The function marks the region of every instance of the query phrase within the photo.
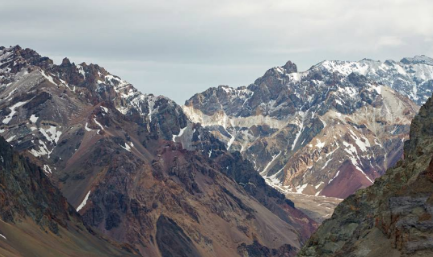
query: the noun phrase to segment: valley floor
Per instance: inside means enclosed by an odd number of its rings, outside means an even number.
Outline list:
[[[319,223],[321,223],[326,219],[330,218],[332,216],[333,212],[336,207],[343,199],[328,197],[308,195],[302,194],[290,193],[284,192],[287,198],[294,202],[297,209],[299,209],[312,219]]]
[[[321,223],[325,220],[331,217],[336,207],[343,199],[331,197],[317,196],[297,193],[290,191],[283,187],[275,183],[267,178],[265,178],[267,183],[285,195],[287,199],[289,199],[294,202],[297,209],[299,209],[312,219],[319,223]]]

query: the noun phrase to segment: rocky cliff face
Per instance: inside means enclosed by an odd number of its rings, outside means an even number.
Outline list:
[[[53,186],[42,170],[11,149],[10,145],[0,136],[0,213],[1,217],[0,226],[0,254],[4,256],[33,256],[37,255],[44,256],[80,256],[84,254],[88,256],[133,256],[132,251],[121,250],[120,244],[116,246],[107,241],[102,239],[82,223],[82,219],[75,210],[62,195],[60,191]]]
[[[404,160],[399,161],[396,166],[388,170],[385,175],[375,181],[373,186],[359,191],[345,200],[336,208],[332,218],[324,222],[303,248],[299,256],[416,256],[432,256],[433,252],[432,236],[433,212],[432,204],[433,182],[433,133],[432,129],[433,115],[433,101],[431,97],[421,108],[419,113],[413,120],[410,130],[410,140],[405,142],[404,153]]]
[[[131,244],[144,256],[237,256],[254,256],[258,249],[269,252],[268,256],[293,256],[316,228],[315,223],[294,207],[293,203],[266,184],[262,177],[258,176],[252,165],[238,154],[226,152],[225,145],[203,127],[190,121],[179,106],[169,99],[140,93],[132,85],[94,64],[74,64],[65,58],[61,65],[55,65],[48,58],[42,57],[32,50],[14,47],[0,49],[0,122],[0,132],[11,144],[43,167],[45,172],[59,187],[68,200],[80,213],[87,224],[115,240]],[[291,249],[288,254],[283,249]]]
[[[390,87],[401,94],[407,96],[418,105],[422,105],[432,95],[433,85],[433,59],[423,55],[410,58],[404,58],[398,62],[391,60],[387,60],[384,62],[365,59],[357,62],[339,61],[325,61],[315,66],[321,69],[333,72],[337,72],[348,75],[353,72],[361,74],[372,80]]]
[[[415,100],[416,96],[406,92],[410,83],[410,89],[431,85],[431,63],[416,63],[419,58],[399,63],[391,62],[382,63],[366,60],[352,63],[348,62],[326,61],[314,66],[305,72],[298,72],[296,65],[290,62],[283,66],[271,69],[249,86],[235,89],[227,86],[213,87],[189,99],[183,108],[186,114],[194,121],[210,129],[215,136],[225,142],[227,149],[231,151],[240,151],[243,156],[251,161],[268,183],[286,192],[298,193],[331,197],[344,198],[361,188],[368,186],[388,168],[392,166],[401,158],[403,143],[407,136],[410,122],[419,108],[407,97],[397,92],[405,92]],[[404,78],[402,69],[406,70],[405,85],[396,83]]]

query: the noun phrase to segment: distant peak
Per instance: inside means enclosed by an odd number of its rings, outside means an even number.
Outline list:
[[[23,49],[19,46],[21,45],[16,45],[11,47],[12,49],[18,51]]]
[[[289,60],[283,67],[287,72],[288,73],[294,73],[298,71],[297,69],[297,65]]]
[[[227,93],[230,93],[233,89],[233,88],[227,85],[220,85],[219,84],[218,89],[223,90]]]
[[[14,45],[16,46],[4,47],[6,46],[0,46],[0,50],[3,51],[11,52],[16,51],[14,52],[19,51],[23,49],[18,45]]]
[[[66,57],[62,60],[61,66],[70,66],[71,64],[70,60]]]
[[[364,58],[360,61],[369,62],[380,62],[380,61],[369,58]]]
[[[423,55],[419,55],[412,57],[408,57],[401,59],[401,61],[399,62],[406,64],[424,64],[433,65],[433,59],[427,56]]]

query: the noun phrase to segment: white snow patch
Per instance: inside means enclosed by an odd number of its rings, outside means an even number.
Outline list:
[[[354,164],[354,165],[358,171],[360,171],[367,179],[368,180],[372,183],[374,183],[373,180],[371,180],[363,170],[358,166]]]
[[[12,141],[16,136],[14,135],[12,136],[5,140],[8,142],[8,143]]]
[[[331,157],[330,159],[328,159],[322,168],[323,170],[326,166],[327,168],[327,166],[332,159]]]
[[[5,124],[8,124],[11,120],[17,111],[15,110],[18,108],[23,105],[27,103],[29,101],[22,101],[24,102],[19,102],[8,108],[11,110],[11,113],[7,116],[6,117],[2,122]]]
[[[49,129],[39,128],[39,131],[43,134],[45,138],[51,142],[53,142],[57,143],[59,140],[62,133],[61,131],[57,131],[57,127],[55,126],[49,125]]]
[[[78,206],[76,210],[77,212],[81,210],[86,204],[91,192],[90,190],[85,197],[82,203]]]
[[[328,125],[327,124],[324,120],[320,119],[323,124],[324,128]]]
[[[6,97],[5,100],[8,100],[10,98],[12,98],[10,97],[14,94],[13,93],[18,89],[16,88],[14,89],[10,92],[9,93]]]
[[[86,122],[85,126],[85,130],[87,131],[91,131],[93,130],[88,127],[88,123]]]
[[[376,86],[378,87],[374,87],[374,88],[378,94],[381,94],[382,92],[382,87],[380,86]]]
[[[314,189],[317,189],[323,184],[325,183],[322,181],[314,187],[316,188]]]
[[[50,165],[44,165],[43,168],[44,172],[48,174],[52,174],[52,171],[50,167],[48,166]]]
[[[308,185],[308,183],[300,186],[298,186],[296,188],[296,193],[301,194],[302,194],[302,193]]]
[[[121,147],[126,150],[130,152],[131,152],[131,148],[129,144],[127,143],[126,142],[124,148],[122,145]]]
[[[337,144],[337,147],[333,150],[330,152],[326,154],[326,158],[327,157],[333,154],[339,147]]]
[[[108,113],[108,108],[104,107],[105,106],[100,106],[102,110],[106,113]]]
[[[349,154],[352,156],[357,155],[357,151],[355,147],[351,144],[344,141],[342,142],[345,147],[345,149],[344,150]]]
[[[283,166],[283,168],[276,172],[274,175],[266,177],[265,182],[269,185],[273,187],[280,187],[282,184],[280,180],[276,177],[282,172],[283,172],[284,168]]]
[[[281,151],[277,154],[272,156],[272,160],[266,165],[262,172],[259,173],[263,175],[264,175],[271,164],[278,158],[281,153]]]
[[[339,99],[335,99],[335,102],[338,104],[343,106],[343,104]]]
[[[320,150],[325,146],[325,142],[321,142],[320,139],[317,139],[317,142],[315,146]]]
[[[46,75],[44,71],[42,69],[41,73],[48,81],[55,85],[57,85],[54,81],[52,77],[50,75]]]
[[[294,142],[293,142],[291,150],[293,151],[299,138],[303,131],[305,118],[306,116],[304,112],[300,112],[300,113],[302,120],[302,121],[299,126],[299,130],[295,137]]]
[[[355,141],[356,145],[358,145],[359,149],[363,152],[367,151],[367,147],[370,147],[370,144],[367,138],[364,137],[362,141],[351,129],[350,131],[352,137]]]
[[[184,126],[186,127],[180,129],[180,131],[178,135],[173,135],[172,140],[174,142],[176,142],[175,140],[177,139],[175,138],[181,137],[187,128],[187,126]]]
[[[148,106],[149,112],[148,114],[149,122],[153,121],[152,120],[152,115],[154,111],[154,109],[155,103],[154,98],[150,98],[149,96],[148,101]]]
[[[36,123],[39,117],[36,117],[33,113],[30,118],[30,120],[32,123]]]
[[[336,178],[337,178],[340,172],[340,170],[338,170],[336,174],[328,183],[329,184]]]
[[[104,130],[103,126],[101,126],[103,125],[99,123],[96,119],[95,117],[94,119],[93,119],[96,124],[101,128],[101,130]],[[99,134],[100,130],[99,130],[98,129],[97,134]]]
[[[1,237],[6,240],[8,239],[2,234],[0,234],[0,238]]]
[[[42,156],[44,155],[48,155],[48,159],[49,158],[52,151],[49,151],[48,148],[45,143],[41,140],[39,140],[40,146],[39,145],[39,150],[31,149],[30,153],[36,157]]]
[[[78,70],[81,75],[83,75],[84,79],[86,79],[86,75],[84,70],[82,66],[81,65],[77,65]]]
[[[228,151],[235,140],[235,135],[231,135],[231,137],[229,141],[228,140],[227,149]]]

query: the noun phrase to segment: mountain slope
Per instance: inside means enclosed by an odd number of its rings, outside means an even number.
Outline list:
[[[0,255],[5,256],[123,256],[131,256],[133,255],[101,238],[91,230],[84,226],[80,217],[61,194],[59,190],[53,186],[40,168],[30,163],[24,158],[16,153],[4,139],[0,136],[0,213],[1,217],[0,224]]]
[[[264,75],[249,86],[235,89],[227,86],[209,89],[192,97],[183,108],[186,114],[194,121],[210,129],[215,136],[225,142],[228,150],[241,152],[244,157],[250,160],[270,184],[288,193],[298,193],[331,197],[344,198],[361,188],[368,186],[388,168],[395,164],[402,154],[403,141],[407,138],[409,125],[418,108],[410,99],[383,85],[357,72],[362,65],[340,62],[323,62],[304,72],[298,72],[296,65],[289,61],[286,65],[268,70]]]
[[[181,256],[189,254],[204,256],[248,256],[250,249],[258,245],[269,252],[271,256],[285,256],[281,249],[290,249],[289,256],[293,256],[316,227],[315,223],[294,207],[293,203],[267,185],[250,164],[239,155],[227,152],[224,145],[204,128],[190,121],[179,106],[168,98],[139,93],[132,85],[94,64],[75,64],[66,59],[59,65],[29,49],[22,49],[18,47],[2,48],[0,58],[0,122],[0,132],[11,144],[43,167],[46,173],[58,186],[67,199],[82,215],[86,223],[117,241],[132,244],[144,256],[164,256],[169,253]],[[168,239],[174,244],[165,244]]]
[[[391,60],[387,60],[384,62],[365,59],[357,62],[341,61],[325,61],[315,65],[320,69],[326,70],[332,72],[337,72],[348,75],[353,72],[361,74],[372,80],[390,87],[402,94],[407,96],[418,105],[422,105],[431,96],[433,88],[433,59],[423,55],[410,58],[404,58],[398,62]]]
[[[397,165],[387,171],[385,175],[375,181],[374,185],[359,191],[345,200],[336,208],[332,218],[324,222],[304,247],[299,256],[432,256],[433,252],[432,235],[433,210],[432,206],[433,184],[433,133],[432,129],[433,111],[433,101],[431,97],[421,108],[419,113],[413,120],[410,130],[410,140],[405,142],[404,153],[404,160],[399,161]]]

